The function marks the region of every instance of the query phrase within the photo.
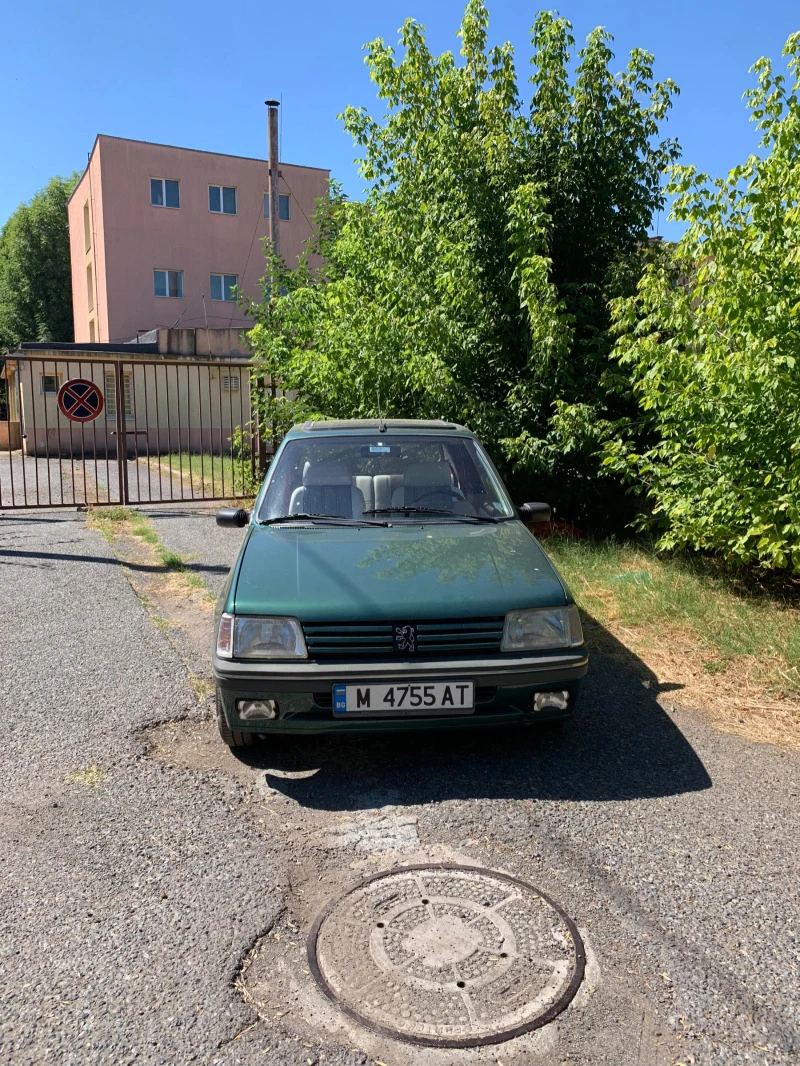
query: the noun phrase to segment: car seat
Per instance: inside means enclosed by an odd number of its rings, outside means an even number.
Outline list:
[[[303,484],[293,491],[290,503],[290,513],[301,513],[334,515],[348,518],[359,517],[365,508],[363,492],[353,485],[350,471],[342,461],[331,460],[317,463],[307,462],[303,471]]]
[[[452,510],[457,497],[453,493],[450,467],[445,461],[430,461],[426,462],[409,463],[405,473],[403,485],[392,492],[392,506],[412,506],[417,504],[428,507]]]

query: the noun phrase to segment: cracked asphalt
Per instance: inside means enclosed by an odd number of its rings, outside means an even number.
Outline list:
[[[668,695],[595,657],[577,718],[558,739],[519,732],[450,737],[290,740],[237,761],[216,740],[206,706],[197,702],[175,643],[153,625],[107,543],[75,513],[0,513],[0,708],[2,715],[0,843],[0,1064],[11,1066],[122,1064],[295,1064],[415,1063],[590,1064],[630,1062],[646,1066],[712,1063],[785,1064],[800,1062],[800,947],[798,915],[800,756],[719,732],[696,713],[671,709]],[[302,934],[323,902],[360,876],[423,855],[497,867],[528,879],[558,900],[578,923],[595,962],[579,1001],[536,1038],[485,1049],[477,1060],[459,1052],[432,1058],[404,1044],[380,1044],[319,1009],[303,975]],[[238,547],[238,533],[216,529],[209,513],[148,511],[166,547],[194,558],[191,567],[216,591]],[[281,966],[286,1009],[270,1014],[257,997]],[[236,983],[246,959],[244,995]]]

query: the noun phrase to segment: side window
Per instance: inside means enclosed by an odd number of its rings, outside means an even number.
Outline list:
[[[210,294],[212,300],[225,301],[236,301],[236,296],[235,289],[239,278],[235,275],[210,274]]]
[[[176,208],[180,208],[180,199],[179,182],[173,179],[151,178],[150,181],[151,205],[161,207]]]
[[[84,205],[83,210],[84,239],[85,249],[88,253],[91,247],[91,223],[89,201],[87,200]]]

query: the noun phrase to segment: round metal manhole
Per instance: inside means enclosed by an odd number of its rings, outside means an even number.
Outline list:
[[[569,1004],[582,981],[585,965],[584,945],[573,922],[547,895],[525,882],[508,875],[486,869],[453,865],[409,866],[374,875],[333,901],[318,917],[308,937],[308,956],[311,973],[326,996],[347,1014],[377,1033],[422,1045],[461,1048],[500,1042],[547,1024]]]

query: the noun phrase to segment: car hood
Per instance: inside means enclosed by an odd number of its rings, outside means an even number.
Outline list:
[[[563,584],[539,544],[519,521],[488,525],[461,523],[382,527],[319,526],[311,528],[253,526],[242,550],[234,587],[234,601],[227,606],[238,614],[270,614],[294,616],[303,621],[342,621],[391,620],[400,617],[417,619],[500,615],[514,608],[561,605],[568,601]]]

